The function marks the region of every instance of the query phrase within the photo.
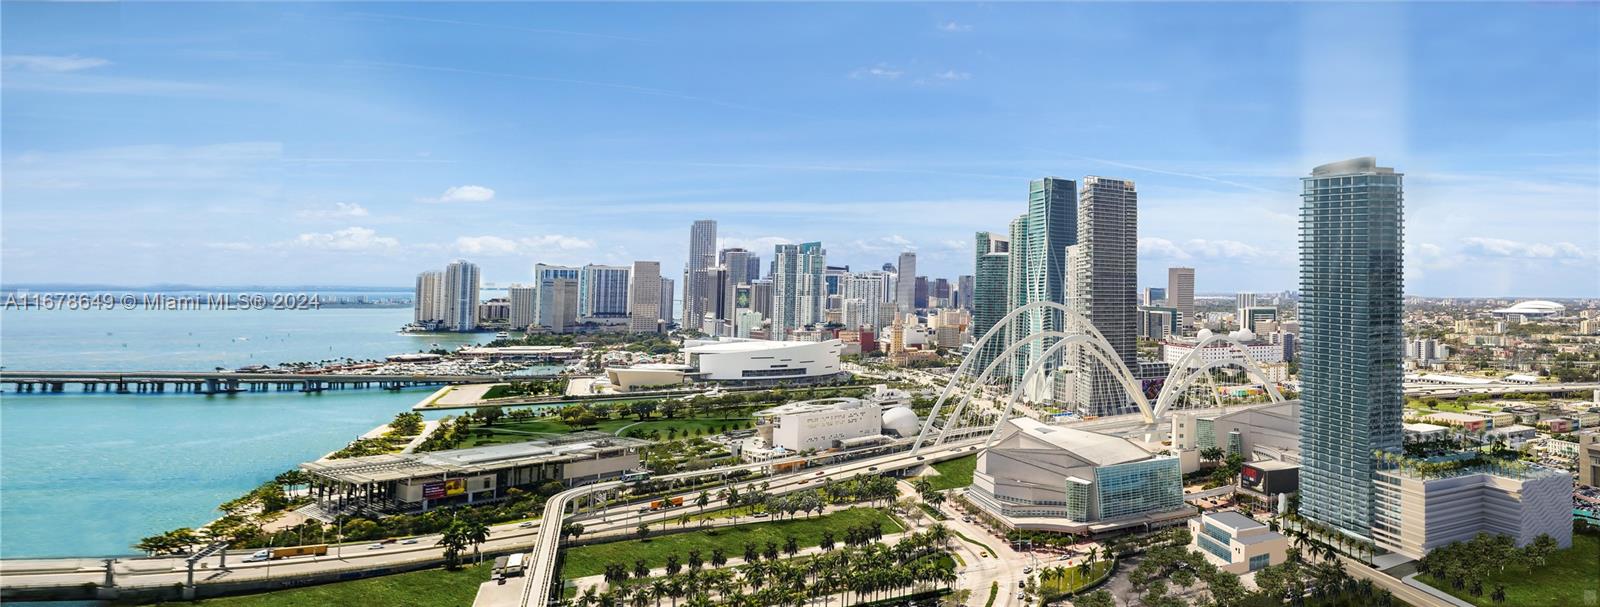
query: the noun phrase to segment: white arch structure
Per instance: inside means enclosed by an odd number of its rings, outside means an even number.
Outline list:
[[[1155,415],[1158,417],[1166,413],[1173,403],[1195,380],[1206,376],[1206,372],[1212,369],[1228,366],[1241,366],[1251,378],[1261,382],[1273,402],[1280,402],[1284,400],[1280,392],[1275,385],[1250,358],[1246,346],[1241,342],[1227,335],[1213,335],[1198,342],[1194,348],[1174,363],[1164,383],[1155,407]],[[1188,368],[1207,346],[1220,342],[1229,343],[1229,353],[1236,355],[1223,359],[1207,362],[1191,370]]]
[[[1115,351],[1101,333],[1086,319],[1062,304],[1049,301],[1037,301],[1013,309],[1000,319],[975,343],[971,354],[965,357],[933,406],[913,446],[913,452],[918,451],[926,439],[934,421],[956,384],[969,368],[976,354],[996,335],[1004,332],[1006,326],[1019,315],[1032,310],[1049,309],[1061,312],[1081,333],[1043,332],[1029,335],[1008,346],[1001,355],[996,356],[981,378],[986,380],[998,363],[1005,360],[1020,347],[1041,339],[1054,337],[1064,339],[1074,336],[1083,337],[1069,342],[1091,344],[1090,350],[1108,367],[1123,386],[1132,395],[1147,423],[1154,423],[1155,416],[1150,404],[1139,389],[1131,373],[1115,355]],[[969,388],[961,404],[962,409],[971,397]],[[1036,362],[1047,360],[1047,356],[1042,355]],[[1111,353],[1110,362],[1106,362],[1106,353]],[[947,430],[941,429],[941,439]],[[1060,350],[1052,346],[1051,352]],[[1012,408],[1008,404],[1007,415]],[[975,381],[973,386],[982,385]]]
[[[1148,402],[1137,387],[1137,382],[1116,357],[1115,353],[1103,339],[1097,340],[1091,335],[1050,331],[1027,335],[1021,340],[1010,344],[989,363],[984,370],[963,392],[963,397],[954,408],[933,444],[942,444],[954,421],[959,420],[966,407],[975,396],[975,391],[980,389],[1002,365],[1007,364],[1010,356],[1020,349],[1035,341],[1054,338],[1088,346],[1090,351],[1101,363],[1109,366],[1125,389],[1131,389],[1130,394],[1137,393],[1135,401],[1143,401],[1141,407],[1148,407]]]
[[[1244,344],[1227,335],[1213,335],[1198,342],[1195,348],[1180,359],[1169,372],[1156,403],[1149,402],[1132,373],[1122,362],[1103,335],[1086,319],[1059,302],[1039,301],[1015,308],[1000,319],[975,343],[972,353],[965,358],[947,383],[923,424],[911,451],[917,452],[927,440],[934,422],[957,384],[970,368],[974,354],[980,351],[1015,318],[1028,311],[1046,309],[1060,311],[1076,332],[1046,331],[1028,335],[1006,346],[963,391],[963,395],[934,440],[934,444],[942,443],[975,394],[1002,364],[1007,364],[1017,351],[1037,341],[1054,338],[1060,340],[1048,348],[1030,366],[1009,396],[1007,406],[993,428],[998,428],[1011,413],[1023,387],[1027,385],[1054,353],[1070,345],[1087,346],[1090,353],[1110,370],[1120,385],[1138,406],[1146,424],[1153,424],[1195,380],[1206,376],[1205,372],[1215,368],[1232,365],[1242,366],[1248,375],[1261,382],[1275,403],[1284,399],[1273,383],[1250,359]],[[1192,370],[1187,368],[1204,348],[1218,342],[1230,343],[1228,358],[1207,362]]]
[[[1088,350],[1109,368],[1120,369],[1123,373],[1117,374],[1119,383],[1134,401],[1138,403],[1146,424],[1155,424],[1155,419],[1151,412],[1149,404],[1136,384],[1122,376],[1132,377],[1130,373],[1117,357],[1108,357],[1098,349],[1092,347]],[[1050,356],[1061,349],[1078,342],[1091,341],[1082,334],[1070,336],[1053,344],[1031,363],[1023,376],[1020,386],[1026,386],[1043,367]],[[1007,420],[1016,403],[1020,399],[1022,391],[1019,387],[1012,390],[1006,406],[995,425],[995,431]],[[986,449],[991,445],[997,433],[992,431],[982,448]]]

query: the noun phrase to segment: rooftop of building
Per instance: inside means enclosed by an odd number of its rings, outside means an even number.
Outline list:
[[[755,417],[771,417],[791,414],[839,410],[854,410],[866,407],[870,404],[862,399],[843,397],[835,397],[788,403],[755,412]]]
[[[1492,429],[1487,432],[1489,434],[1506,434],[1524,432],[1537,432],[1535,428],[1529,426],[1518,424],[1515,424]]]
[[[1069,452],[1075,456],[1099,466],[1119,464],[1150,459],[1152,454],[1127,439],[1063,426],[1052,426],[1027,418],[1015,418],[1008,422],[1024,434]]]
[[[1299,469],[1301,465],[1279,460],[1266,459],[1249,462],[1246,465],[1262,470],[1269,471],[1295,469]]]
[[[573,433],[559,437],[519,443],[420,453],[375,455],[332,460],[321,460],[300,464],[303,471],[333,480],[350,483],[383,482],[447,474],[456,475],[476,474],[511,467],[544,463],[557,463],[589,458],[600,453],[647,446],[649,441],[591,431]]]
[[[1235,511],[1208,512],[1201,516],[1215,524],[1232,529],[1236,531],[1261,527],[1266,527],[1266,525],[1254,519]]]
[[[1487,417],[1482,415],[1442,411],[1429,414],[1423,417],[1423,419],[1439,421],[1456,422],[1465,422],[1486,421]]]
[[[1402,428],[1406,431],[1423,433],[1447,431],[1449,427],[1424,423],[1404,423]]]
[[[756,352],[790,349],[827,342],[785,341],[777,341],[746,339],[729,339],[715,341],[687,344],[683,351],[690,354],[722,354]]]
[[[1362,174],[1394,174],[1393,168],[1377,166],[1376,158],[1371,156],[1365,156],[1329,163],[1315,167],[1312,172],[1312,177],[1323,177]]]

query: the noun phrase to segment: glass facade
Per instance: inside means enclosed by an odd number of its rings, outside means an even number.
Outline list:
[[[1069,478],[1066,482],[1066,517],[1071,520],[1078,521],[1087,520],[1090,508],[1092,484],[1075,478]]]
[[[1249,571],[1255,571],[1270,565],[1271,555],[1269,554],[1263,554],[1250,557],[1249,562]]]
[[[988,232],[977,232],[975,236],[975,274],[973,278],[974,286],[972,296],[972,334],[975,339],[980,338],[999,322],[1009,311],[1007,300],[1009,265],[1009,240],[1002,236],[998,237]],[[975,377],[979,374],[1009,345],[1003,331],[994,337],[975,353],[976,357],[968,371]],[[998,371],[990,378],[1003,376]]]
[[[1197,544],[1203,549],[1226,562],[1232,562],[1232,557],[1225,543],[1220,543],[1209,537],[1202,535],[1197,538]]]
[[[1303,182],[1300,228],[1301,293],[1300,310],[1302,497],[1300,513],[1308,518],[1368,538],[1373,520],[1373,451],[1401,449],[1402,365],[1402,176],[1366,157],[1319,166]]]
[[[1179,461],[1175,458],[1165,457],[1141,461],[1100,467],[1095,470],[1096,484],[1099,495],[1099,520],[1112,519],[1152,512],[1172,510],[1183,506],[1181,476]]]
[[[1031,181],[1027,212],[1012,221],[1008,276],[1009,310],[1042,300],[1065,304],[1066,248],[1077,243],[1077,183],[1071,180],[1049,177]],[[1064,330],[1064,317],[1059,311],[1045,309],[1025,312],[1013,320],[1009,328],[1009,339],[1012,343],[1034,333]],[[1040,339],[1019,350],[1010,365],[1013,378],[1020,381],[1029,365],[1054,343],[1055,339]],[[1059,353],[1048,369],[1057,368],[1060,359]]]

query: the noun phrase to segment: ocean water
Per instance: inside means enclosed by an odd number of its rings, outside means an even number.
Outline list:
[[[82,393],[71,385],[62,394],[14,393],[8,385],[0,396],[0,558],[127,555],[139,537],[181,526],[198,526],[218,516],[215,506],[300,463],[331,451],[409,407],[431,391],[428,387],[394,392],[374,389],[302,394],[295,392],[244,393],[232,395]],[[410,318],[410,309],[334,308],[311,311],[0,311],[0,365],[12,370],[197,370],[349,357],[362,359],[488,340],[490,334],[405,336],[395,331]]]

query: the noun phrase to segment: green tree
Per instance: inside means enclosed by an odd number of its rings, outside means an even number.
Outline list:
[[[474,411],[474,416],[483,421],[485,426],[492,426],[496,420],[500,419],[504,414],[502,407],[490,405],[477,407]]]

